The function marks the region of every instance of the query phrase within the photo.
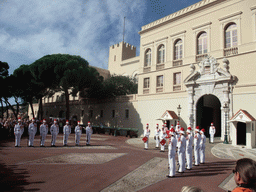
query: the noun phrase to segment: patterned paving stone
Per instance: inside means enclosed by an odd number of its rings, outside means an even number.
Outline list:
[[[33,161],[29,161],[21,163],[18,164],[102,164],[112,160],[120,157],[124,155],[126,155],[126,153],[69,153],[67,154],[59,155],[45,158],[39,159]]]

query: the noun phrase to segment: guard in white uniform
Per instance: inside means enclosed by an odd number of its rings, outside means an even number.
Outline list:
[[[82,126],[80,124],[80,120],[79,122],[78,120],[77,125],[75,128],[75,138],[76,146],[80,145],[79,144],[82,133]]]
[[[179,121],[178,120],[175,130],[176,134],[176,138],[177,142],[180,136],[179,132],[181,127],[179,123]]]
[[[166,176],[169,177],[174,177],[175,175],[176,168],[175,164],[175,160],[176,150],[177,141],[174,135],[175,132],[173,128],[171,129],[170,130],[170,136],[168,148],[168,157],[169,171],[169,175]]]
[[[58,126],[57,121],[58,120],[54,119],[54,125],[53,123],[50,129],[51,135],[52,135],[52,139],[51,146],[54,147],[55,147],[55,144],[57,136],[59,133],[59,124]]]
[[[156,144],[156,148],[159,148],[160,138],[160,132],[161,132],[159,128],[159,127],[158,123],[156,126],[155,135]]]
[[[19,147],[20,145],[20,143],[21,137],[24,131],[24,127],[21,122],[21,118],[19,116],[18,121],[18,122],[14,127],[15,142],[15,147]]]
[[[187,130],[186,145],[186,162],[187,166],[186,169],[188,170],[192,169],[192,152],[193,136],[191,134],[192,130],[191,127],[188,127]]]
[[[69,122],[70,121],[66,120],[66,124],[63,128],[63,135],[64,133],[63,138],[63,145],[66,146],[67,146],[69,134],[71,133],[71,125],[70,127]]]
[[[200,148],[200,143],[201,137],[199,133],[199,126],[197,126],[195,130],[194,141],[194,152],[195,162],[195,166],[199,166],[200,160],[200,156],[199,152]]]
[[[35,134],[36,136],[37,128],[37,124],[35,123],[35,119],[33,118],[31,123],[29,125],[28,130],[29,138],[29,142],[28,146],[31,147],[35,146],[33,145]]]
[[[186,142],[186,138],[184,136],[184,129],[182,126],[180,129],[180,136],[178,140],[178,154],[179,168],[178,172],[181,173],[183,173],[185,170],[185,154]]]
[[[216,132],[215,126],[214,126],[212,122],[211,125],[209,129],[210,139],[210,143],[214,143],[214,136]]]
[[[149,124],[148,125],[147,123],[146,128],[144,131],[144,137],[147,137],[147,141],[145,143],[145,148],[143,149],[147,150],[148,149],[149,137],[150,133]]]
[[[160,138],[161,142],[160,140],[161,148],[160,152],[164,152],[166,143],[166,139],[167,135],[164,129],[164,126],[163,126],[161,131],[160,134]],[[162,141],[165,141],[164,145],[161,144]]]
[[[91,134],[92,135],[93,134],[93,130],[91,125],[89,121],[88,123],[88,127],[87,125],[86,129],[87,143],[86,145],[90,145]]]
[[[43,123],[40,127],[41,142],[41,145],[39,146],[44,147],[45,146],[45,142],[46,136],[48,132],[48,125],[46,123],[46,119],[43,119]]]
[[[202,165],[205,161],[205,150],[206,136],[204,135],[205,129],[202,129],[200,132],[201,137],[200,146],[200,162]]]

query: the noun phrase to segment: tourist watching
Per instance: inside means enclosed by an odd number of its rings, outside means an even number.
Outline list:
[[[256,161],[253,160],[248,158],[242,158],[244,159],[240,159],[236,162],[236,166],[234,170],[233,171],[234,175],[234,179],[237,185],[237,187],[231,192],[256,192]]]

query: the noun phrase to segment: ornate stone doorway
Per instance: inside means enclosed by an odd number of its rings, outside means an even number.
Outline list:
[[[216,129],[215,137],[216,136],[221,136],[221,104],[219,100],[216,96],[212,95],[203,95],[198,101],[196,107],[196,126],[200,126],[200,128],[204,128],[206,131],[205,135],[208,137],[209,137],[209,128],[212,122],[213,122]]]
[[[230,74],[228,65],[229,63],[227,59],[223,59],[223,69],[219,67],[219,64],[215,58],[209,56],[198,64],[199,68],[196,72],[194,64],[190,64],[191,71],[190,69],[191,74],[184,80],[184,84],[186,85],[188,94],[188,106],[189,122],[189,126],[193,128],[198,125],[202,128],[206,129],[206,134],[208,137],[209,127],[211,122],[213,122],[217,129],[216,136],[221,136],[221,139],[224,140],[225,124],[229,125],[227,121],[232,113],[233,102],[232,104],[232,88],[235,81],[235,77]],[[227,118],[225,121],[225,113],[223,107],[225,103],[228,108]],[[229,130],[227,130],[228,134],[229,136]]]

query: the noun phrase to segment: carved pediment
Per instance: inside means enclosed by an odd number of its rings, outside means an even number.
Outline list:
[[[213,82],[223,81],[230,80],[232,79],[232,75],[229,73],[228,68],[228,61],[225,59],[223,60],[224,64],[224,69],[220,68],[215,58],[208,56],[207,58],[202,61],[198,64],[200,70],[196,71],[195,72],[195,68],[194,64],[191,64],[191,71],[190,69],[191,74],[184,80],[185,85],[198,84]]]

